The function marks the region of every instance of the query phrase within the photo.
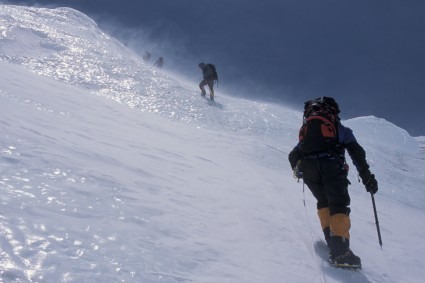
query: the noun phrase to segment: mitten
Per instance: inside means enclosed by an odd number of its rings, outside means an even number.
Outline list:
[[[378,191],[378,183],[376,179],[375,180],[375,175],[373,174],[368,170],[365,171],[359,174],[366,189],[366,191],[371,193],[374,194]]]
[[[303,171],[298,167],[294,167],[293,170],[293,174],[294,178],[299,179],[303,178]]]
[[[300,160],[295,164],[297,165],[293,168],[293,172],[294,178],[299,179],[303,178],[303,172],[301,166],[301,160]]]

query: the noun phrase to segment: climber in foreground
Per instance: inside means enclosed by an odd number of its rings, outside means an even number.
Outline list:
[[[345,149],[348,152],[367,191],[374,195],[378,190],[378,184],[374,175],[370,172],[364,149],[357,142],[352,130],[342,125],[338,114],[340,113],[339,106],[332,97],[323,97],[305,102],[303,124],[299,133],[299,142],[289,154],[289,161],[295,177],[303,180],[317,200],[317,208],[321,226],[329,249],[329,262],[338,267],[361,268],[361,259],[350,250],[350,236],[349,232],[350,226],[350,197],[348,191],[348,166],[345,159]]]

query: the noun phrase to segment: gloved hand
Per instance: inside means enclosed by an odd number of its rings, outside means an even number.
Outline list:
[[[293,174],[294,178],[299,179],[303,178],[303,172],[301,166],[301,160],[299,160],[296,165],[293,169]]]
[[[375,175],[373,174],[368,170],[365,171],[359,174],[366,189],[366,191],[371,193],[374,194],[378,191],[378,183],[376,179],[375,180]]]
[[[300,170],[300,168],[296,167],[294,168],[293,169],[293,174],[294,178],[298,179],[302,179],[303,177],[303,171]]]

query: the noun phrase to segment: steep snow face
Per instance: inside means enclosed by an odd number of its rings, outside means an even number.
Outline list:
[[[0,281],[9,282],[131,282],[158,283],[205,282],[251,283],[300,282],[422,282],[425,276],[423,250],[425,195],[422,188],[425,179],[424,158],[417,156],[417,143],[403,130],[377,117],[362,117],[342,122],[354,130],[358,139],[365,147],[372,171],[376,174],[381,189],[376,196],[385,250],[378,247],[369,196],[357,180],[355,169],[350,170],[352,209],[352,249],[363,258],[364,271],[354,273],[330,267],[326,261],[326,254],[312,196],[293,178],[286,156],[296,142],[302,113],[282,106],[232,98],[218,91],[216,104],[199,97],[197,86],[147,65],[118,42],[101,32],[92,20],[72,9],[39,9],[0,5],[1,60],[0,65],[0,191]]]

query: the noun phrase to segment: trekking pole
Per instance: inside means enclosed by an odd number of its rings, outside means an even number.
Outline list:
[[[383,249],[382,246],[382,240],[381,236],[379,223],[377,213],[375,201],[374,196],[371,192],[371,195],[373,206],[374,213],[376,225],[378,237],[380,246],[381,246],[381,250]]]

